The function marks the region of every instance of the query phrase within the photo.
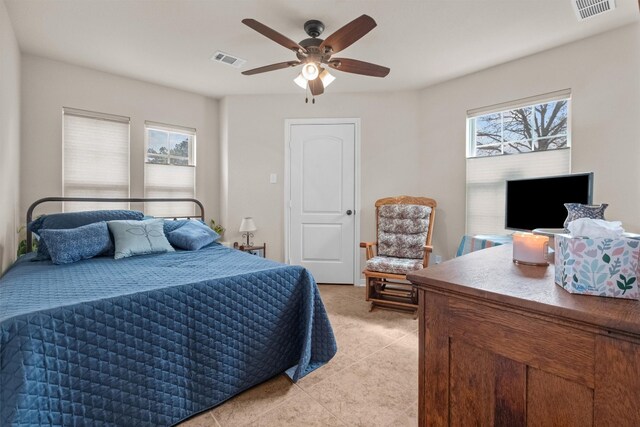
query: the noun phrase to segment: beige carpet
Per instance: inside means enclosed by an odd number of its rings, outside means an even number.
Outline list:
[[[320,285],[321,294],[329,315],[338,344],[338,353],[330,362],[294,384],[287,377],[282,375],[242,393],[218,407],[179,425],[185,427],[271,426],[278,427],[295,426],[417,426],[417,381],[418,355],[417,322],[412,315],[379,309],[369,312],[369,305],[364,300],[364,288],[338,285]]]

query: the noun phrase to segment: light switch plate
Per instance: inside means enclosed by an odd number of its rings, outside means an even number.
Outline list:
[[[271,173],[270,176],[270,183],[273,184],[277,183],[277,174],[275,173]]]

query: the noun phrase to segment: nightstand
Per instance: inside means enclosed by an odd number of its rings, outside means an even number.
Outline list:
[[[261,245],[241,245],[237,243],[239,242],[234,242],[233,246],[234,248],[248,253],[266,258],[266,242]]]

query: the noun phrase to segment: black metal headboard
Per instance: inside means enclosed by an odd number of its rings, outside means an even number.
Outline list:
[[[73,197],[47,197],[38,200],[31,204],[26,213],[26,222],[27,226],[33,219],[33,211],[38,205],[49,202],[97,202],[120,203],[124,202],[131,203],[164,202],[191,202],[195,204],[199,207],[200,213],[199,215],[186,216],[181,216],[181,218],[199,218],[204,221],[205,219],[204,206],[199,200],[191,198],[95,198]],[[27,230],[26,237],[26,249],[27,253],[32,251],[32,233]],[[172,217],[163,217],[166,218],[176,218]]]

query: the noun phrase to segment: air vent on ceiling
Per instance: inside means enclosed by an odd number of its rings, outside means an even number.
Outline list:
[[[592,17],[615,9],[615,0],[572,0],[572,3],[577,16],[580,21],[587,19]]]
[[[211,58],[213,60],[237,68],[239,68],[246,63],[246,60],[236,57],[220,51],[216,51]]]

